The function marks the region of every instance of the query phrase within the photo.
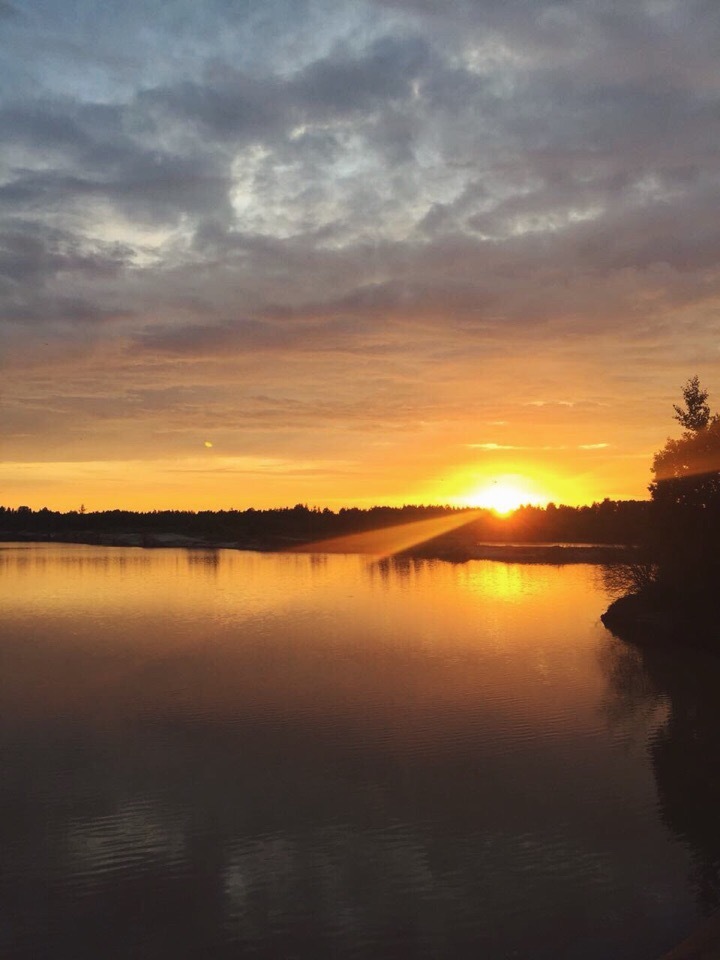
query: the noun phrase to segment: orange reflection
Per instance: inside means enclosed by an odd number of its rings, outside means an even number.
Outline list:
[[[524,728],[553,724],[554,706],[561,697],[577,728],[582,713],[594,724],[597,699],[602,691],[593,638],[601,598],[587,567],[558,568],[476,561],[460,564],[415,560],[372,565],[362,556],[336,556],[319,563],[312,555],[219,551],[216,564],[184,551],[36,545],[0,551],[0,598],[4,611],[0,650],[10,668],[0,675],[0,717],[83,716],[96,725],[138,717],[193,717],[193,722],[232,719],[250,723],[292,718],[298,726],[336,731],[351,728],[382,745],[411,746],[432,737],[458,737],[477,714],[509,715]]]
[[[506,602],[516,602],[532,595],[534,587],[538,579],[538,570],[533,568],[531,576],[527,576],[527,571],[522,565],[502,562],[487,562],[481,566],[474,564],[469,567],[466,578],[464,582],[466,586],[487,600],[491,599]]]

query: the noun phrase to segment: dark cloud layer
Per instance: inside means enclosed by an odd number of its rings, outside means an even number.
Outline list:
[[[488,394],[530,342],[545,355],[533,392],[564,390],[561,370],[571,370],[567,390],[620,355],[639,358],[655,392],[675,389],[680,366],[700,359],[699,372],[714,370],[720,278],[720,155],[717,150],[720,92],[716,66],[720,13],[710,0],[612,3],[607,0],[376,0],[369,2],[237,3],[104,5],[88,0],[34,6],[0,3],[0,41],[8,52],[0,102],[0,311],[11,377],[49,357],[55,365],[53,391],[73,390],[102,355],[105,380],[123,390],[131,369],[139,380],[160,376],[171,391],[194,360],[230,384],[232,362],[261,389],[283,364],[298,403],[315,403],[310,385],[321,370],[351,404],[358,363],[384,360],[388,382],[427,388],[447,407],[451,381],[467,382],[466,360],[485,357]],[[487,397],[480,382],[464,396],[481,404]],[[436,383],[426,387],[427,364],[434,364]]]

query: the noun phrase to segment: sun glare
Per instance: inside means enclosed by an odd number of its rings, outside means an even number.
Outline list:
[[[467,498],[467,503],[471,506],[492,510],[500,516],[507,516],[521,506],[527,504],[542,505],[548,501],[530,488],[530,484],[526,483],[521,479],[499,477],[488,481],[471,493]]]

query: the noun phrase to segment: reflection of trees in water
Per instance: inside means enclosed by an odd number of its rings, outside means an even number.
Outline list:
[[[372,582],[381,582],[388,586],[394,581],[401,580],[408,581],[420,573],[433,562],[423,558],[417,558],[401,554],[382,558],[367,565],[367,572]]]
[[[210,574],[218,574],[221,561],[220,552],[216,549],[191,549],[186,551],[185,556],[185,560],[188,567],[195,570],[201,570]]]
[[[638,720],[644,720],[652,728],[663,722],[667,714],[662,708],[665,701],[661,691],[656,687],[650,674],[644,669],[641,649],[613,638],[601,648],[599,655],[601,667],[608,681],[608,693],[603,705],[604,712],[611,724],[630,729],[636,728]]]
[[[691,881],[701,909],[708,913],[720,907],[720,734],[720,699],[717,692],[720,675],[720,658],[706,651],[673,647],[636,646],[615,640],[602,656],[609,681],[608,708],[612,717],[619,720],[636,716],[639,710],[649,711],[665,704],[667,714],[650,739],[649,750],[656,783],[661,817],[674,836],[690,848],[693,860]]]

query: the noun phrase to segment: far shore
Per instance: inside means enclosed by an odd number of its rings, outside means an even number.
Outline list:
[[[489,560],[514,563],[559,565],[568,564],[602,564],[632,562],[636,547],[622,545],[573,543],[495,542],[459,543],[437,540],[424,543],[402,552],[401,556],[422,559],[438,559],[456,563],[474,560]],[[211,541],[179,534],[103,533],[82,533],[59,536],[47,536],[0,532],[0,542],[45,543],[60,543],[153,549],[162,548],[181,548],[191,550],[208,550],[227,549],[263,552],[325,553],[322,546],[287,537],[225,541]]]

